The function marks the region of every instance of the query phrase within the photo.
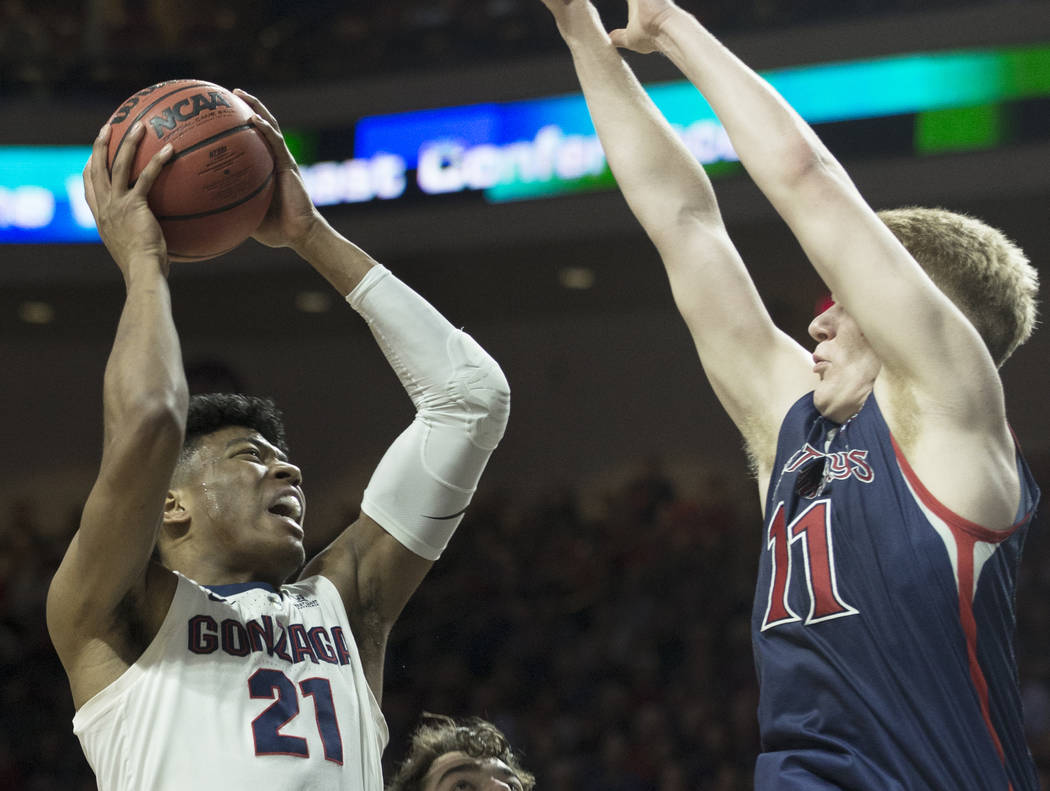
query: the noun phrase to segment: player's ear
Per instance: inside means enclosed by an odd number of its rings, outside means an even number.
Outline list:
[[[189,534],[191,526],[191,516],[182,490],[178,488],[167,491],[161,526],[156,539],[156,557],[162,564],[166,564],[163,558],[171,547],[179,545]]]
[[[190,518],[190,514],[183,497],[183,492],[179,489],[170,489],[167,493],[165,503],[163,518],[164,525],[175,527],[180,526],[185,529],[189,526]]]

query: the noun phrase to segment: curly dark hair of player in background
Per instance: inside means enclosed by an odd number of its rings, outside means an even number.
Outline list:
[[[412,735],[408,754],[387,786],[385,791],[424,791],[427,775],[437,759],[445,755],[458,752],[479,760],[493,759],[506,765],[520,782],[523,791],[532,791],[536,785],[534,776],[522,768],[519,757],[512,748],[507,738],[497,727],[483,719],[476,717],[456,719],[442,715],[424,713],[420,724]]]

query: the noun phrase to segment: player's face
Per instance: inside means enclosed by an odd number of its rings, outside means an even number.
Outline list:
[[[881,364],[856,322],[840,305],[833,303],[830,307],[813,319],[809,327],[809,334],[817,343],[813,355],[814,371],[820,379],[813,394],[815,405],[822,415],[837,422],[844,422],[859,410],[871,392]]]
[[[439,756],[433,763],[425,776],[421,785],[421,791],[522,791],[523,785],[514,772],[501,760],[494,758],[474,758],[463,752],[456,751]]]
[[[196,540],[204,542],[213,562],[230,570],[232,576],[246,576],[252,580],[285,579],[304,563],[303,528],[305,506],[300,469],[288,461],[281,451],[252,429],[231,425],[200,439],[192,460],[192,469],[183,488]]]

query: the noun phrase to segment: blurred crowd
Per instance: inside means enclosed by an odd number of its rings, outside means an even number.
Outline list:
[[[743,791],[751,788],[752,766],[758,747],[755,717],[757,697],[748,630],[760,530],[757,498],[733,496],[739,488],[713,474],[686,496],[656,464],[646,464],[584,508],[578,487],[549,493],[527,504],[510,495],[490,492],[475,502],[454,540],[397,624],[388,653],[384,705],[392,737],[385,758],[388,768],[398,760],[421,711],[488,716],[509,734],[544,791]],[[71,729],[72,705],[67,683],[47,636],[44,618],[44,591],[79,517],[72,508],[66,525],[41,525],[34,503],[24,500],[9,505],[0,525],[0,788],[30,791],[86,791],[96,786]],[[1045,524],[1037,520],[1026,549],[1018,598],[1018,647],[1029,740],[1046,782],[1050,780],[1050,567],[1050,541]],[[1033,467],[1039,480],[1048,481],[1049,459]]]
[[[174,77],[204,77],[222,84],[262,86],[317,80],[345,80],[353,77],[503,59],[563,48],[549,14],[539,0],[307,0],[258,2],[241,0],[0,0],[0,96],[27,95],[58,97],[128,94],[149,84]],[[817,21],[982,4],[980,0],[687,0],[683,3],[718,34]],[[626,5],[620,0],[597,0],[608,25],[623,25]]]

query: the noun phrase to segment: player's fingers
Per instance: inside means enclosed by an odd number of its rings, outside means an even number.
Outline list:
[[[146,196],[172,154],[173,148],[171,143],[166,144],[154,154],[138,176],[131,191],[142,196]]]
[[[89,159],[83,172],[83,185],[85,198],[93,215],[97,213],[97,206],[92,175],[91,172],[93,166],[92,162],[94,155]]]
[[[92,152],[84,168],[83,177],[85,195],[93,212],[97,209],[97,203],[96,195],[98,190],[104,189],[108,181],[108,174],[105,169],[108,156],[108,144],[111,133],[111,126],[107,123],[101,128],[92,145]]]
[[[290,152],[280,131],[263,116],[257,114],[250,120],[263,136],[272,151],[278,171],[296,167],[296,163]]]
[[[132,165],[140,142],[144,133],[144,126],[137,120],[125,138],[112,164],[111,173],[111,181],[114,188],[120,191],[126,190],[129,184]]]
[[[241,98],[254,110],[255,114],[250,120],[263,135],[272,150],[278,170],[286,170],[296,167],[296,162],[288,149],[276,118],[258,98],[241,89],[237,88],[233,92]]]
[[[276,118],[259,99],[243,90],[238,88],[233,92],[243,100],[259,115],[265,119],[273,128],[279,131],[280,126]]]

